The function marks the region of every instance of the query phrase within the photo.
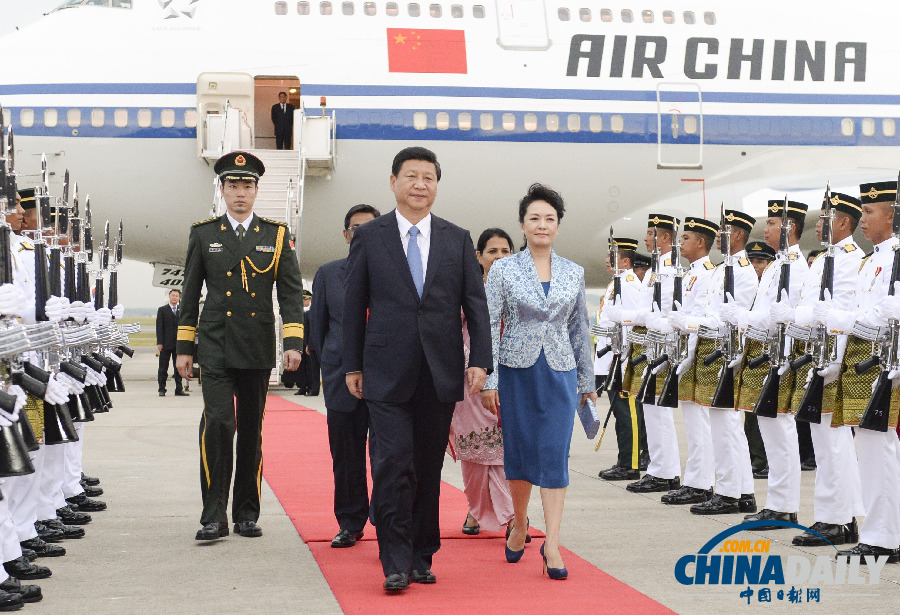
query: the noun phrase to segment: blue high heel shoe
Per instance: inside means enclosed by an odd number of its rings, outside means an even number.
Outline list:
[[[540,551],[540,553],[543,559],[543,571],[547,573],[550,579],[555,580],[566,580],[568,573],[566,568],[552,568],[547,566],[547,559],[544,553],[544,545],[542,544]]]

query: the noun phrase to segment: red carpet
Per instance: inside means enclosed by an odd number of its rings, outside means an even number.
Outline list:
[[[374,528],[367,526],[364,540],[353,549],[331,549],[330,542],[338,528],[332,512],[333,480],[325,416],[276,396],[269,396],[264,431],[264,476],[304,541],[308,544],[326,579],[345,613],[451,613],[490,612],[494,615],[505,613],[557,612],[578,613],[671,613],[670,610],[564,549],[563,554],[570,577],[566,582],[554,582],[541,577],[540,539],[532,542],[521,561],[514,565],[505,563],[503,534],[483,532],[476,538],[463,535],[460,528],[466,516],[467,506],[464,493],[449,484],[442,484],[441,508],[442,548],[436,556],[434,570],[439,582],[432,586],[413,585],[401,595],[386,595],[381,588],[383,577]],[[532,536],[541,533],[531,529]]]

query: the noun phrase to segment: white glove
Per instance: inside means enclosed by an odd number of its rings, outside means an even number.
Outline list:
[[[879,304],[879,311],[881,316],[886,319],[900,320],[900,296],[895,294],[884,297]],[[897,287],[897,283],[895,283],[895,292],[900,291]]]
[[[81,311],[84,321],[91,323],[95,322],[94,321],[94,316],[96,311],[93,302],[87,302],[82,305]]]
[[[118,365],[122,365],[122,360],[113,352],[109,350],[105,350],[104,355],[110,360]],[[468,362],[469,349],[464,346],[466,358],[466,362]]]
[[[657,331],[661,333],[670,333],[674,331],[669,322],[666,316],[656,312],[654,312],[646,317],[646,325],[649,330]]]
[[[44,396],[44,401],[53,404],[65,404],[68,400],[68,388],[57,380],[55,375],[51,375],[51,376],[47,383],[46,392]]]
[[[22,315],[27,300],[21,289],[13,284],[7,283],[0,286],[0,314],[12,317],[17,317]]]
[[[679,364],[676,370],[676,374],[679,378],[690,369],[695,359],[695,353],[692,349],[688,354],[687,358]]]
[[[99,326],[106,326],[110,324],[112,316],[111,310],[107,307],[104,307],[94,310],[88,321]]]
[[[80,395],[84,390],[84,385],[76,379],[65,373],[61,372],[56,375],[58,381],[62,384],[67,387],[70,395]]]
[[[677,331],[683,331],[687,329],[687,315],[683,310],[680,302],[676,302],[676,310],[671,311],[668,315],[669,324]]]
[[[18,416],[15,420],[12,420],[12,415],[8,414],[4,410],[0,409],[0,427],[10,427],[13,423],[18,420]]]
[[[84,322],[83,312],[83,308],[84,304],[80,301],[72,301],[69,306],[69,316],[73,318],[76,322],[80,323]]]
[[[664,371],[667,367],[669,365],[668,361],[666,361],[654,368],[652,370],[653,375],[657,375]]]
[[[892,390],[900,386],[900,369],[892,369],[888,374],[888,378],[891,382]]]
[[[106,369],[102,367],[101,372],[98,373],[99,386],[104,386],[107,384],[107,380]]]
[[[603,316],[613,322],[621,325],[623,321],[623,309],[621,305],[621,299],[617,299],[613,304],[605,307],[603,311]]]
[[[95,371],[90,367],[85,364],[81,364],[86,370],[85,386],[99,385],[101,381],[100,378],[100,373]]]
[[[813,310],[812,317],[815,325],[827,325],[828,318],[832,305],[832,296],[830,292],[826,290],[824,294],[824,300],[818,301],[813,305]]]
[[[776,302],[770,306],[770,313],[772,320],[778,323],[788,324],[795,321],[795,309],[790,305],[787,293],[786,292],[782,299],[782,300]]]
[[[117,320],[123,318],[125,307],[121,304],[117,304],[111,309],[113,318]]]
[[[778,376],[782,376],[790,370],[790,361],[786,361],[778,370]]]
[[[737,369],[741,366],[743,359],[744,354],[739,354],[728,364],[728,368],[733,369]]]
[[[69,314],[69,300],[64,297],[52,296],[47,301],[45,305],[45,312],[49,321],[53,321],[53,322],[65,320]]]
[[[18,385],[11,385],[6,392],[17,397],[17,401],[15,407],[15,411],[14,411],[18,419],[18,414],[21,409],[26,405],[27,401],[27,395],[25,391]]]
[[[721,319],[725,322],[734,326],[738,326],[740,314],[743,310],[734,301],[733,297],[730,293],[726,295],[729,302],[721,304],[719,314]]]
[[[840,373],[841,363],[829,363],[826,367],[817,371],[818,375],[824,378],[824,384],[827,385],[836,381]],[[809,373],[813,373],[811,369]]]

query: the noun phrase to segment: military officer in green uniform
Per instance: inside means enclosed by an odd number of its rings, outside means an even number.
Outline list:
[[[258,190],[258,179],[265,171],[263,163],[250,153],[234,152],[221,157],[214,167],[219,179],[219,187],[227,207],[226,215],[195,223],[191,229],[186,260],[182,304],[176,346],[178,370],[185,379],[190,379],[195,339],[199,333],[199,362],[203,383],[204,408],[199,431],[203,509],[196,540],[212,540],[229,535],[226,511],[232,474],[235,430],[237,437],[232,513],[235,533],[248,537],[262,536],[258,525],[262,463],[262,427],[269,376],[275,364],[276,347],[272,288],[275,284],[283,328],[284,366],[289,372],[299,368],[303,343],[302,277],[286,224],[256,216],[252,210]],[[207,289],[204,311],[199,314],[199,299],[204,281]]]

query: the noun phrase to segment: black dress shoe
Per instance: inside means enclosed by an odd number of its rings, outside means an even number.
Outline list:
[[[26,603],[33,603],[42,600],[41,588],[36,585],[22,585],[20,581],[13,577],[8,577],[6,581],[0,583],[0,591],[16,594],[18,594],[22,597],[22,601]]]
[[[358,540],[362,538],[364,534],[363,531],[354,532],[345,529],[341,529],[331,542],[331,546],[334,548],[345,548],[354,546]]]
[[[599,473],[599,478],[609,481],[634,480],[640,479],[640,471],[629,467],[621,466],[616,465]]]
[[[867,558],[869,557],[873,558],[873,563],[875,557],[882,559],[887,556],[887,563],[896,563],[900,562],[900,552],[897,548],[891,549],[870,545],[864,543],[860,543],[851,549],[839,551],[836,555],[836,559],[841,558],[860,557],[860,564],[864,565],[868,565]]]
[[[661,497],[661,502],[670,505],[676,505],[697,504],[707,501],[712,495],[712,490],[699,489],[684,485],[678,489],[668,492]]]
[[[667,492],[671,490],[678,489],[681,485],[680,478],[668,479],[658,478],[649,474],[645,474],[643,478],[636,482],[628,484],[626,487],[627,490],[634,493]]]
[[[64,538],[69,539],[79,539],[85,537],[85,530],[81,527],[73,525],[67,525],[57,518],[56,519],[44,520],[40,521],[45,527],[63,532]]]
[[[756,514],[744,516],[744,522],[765,521],[784,521],[793,523],[797,523],[798,518],[797,513],[788,513],[776,511],[765,508]],[[761,531],[785,529],[785,526],[775,525],[769,526],[761,526],[753,528],[754,530]]]
[[[96,477],[87,476],[82,471],[81,476],[81,482],[91,486],[96,486],[100,484],[100,479]]]
[[[383,584],[384,590],[388,592],[398,592],[406,590],[409,586],[408,581],[408,575],[404,573],[395,573],[387,576]]]
[[[33,562],[38,556],[36,552],[31,549],[26,547],[22,547],[22,556],[29,560]]]
[[[58,518],[65,524],[70,525],[85,525],[91,522],[91,516],[85,513],[74,510],[70,505],[56,510]]]
[[[738,502],[739,506],[740,512],[747,513],[753,513],[757,512],[757,505],[754,493],[748,494],[742,494]]]
[[[647,471],[650,462],[649,457],[645,454],[639,458],[638,467],[639,471],[643,472]]]
[[[246,520],[234,524],[234,533],[246,537],[262,537],[262,530],[253,520]]]
[[[64,531],[49,528],[45,526],[40,522],[35,522],[35,527],[39,538],[47,542],[52,543],[61,542],[64,537]]]
[[[177,396],[190,396],[190,394],[186,392],[182,391],[175,391],[174,395]]]
[[[792,539],[792,544],[799,546],[826,546],[830,544],[838,545],[848,542],[847,538],[848,530],[847,525],[835,524],[830,524],[822,522],[815,522],[809,529],[813,531],[807,531],[800,535],[796,536]]]
[[[215,540],[229,535],[229,528],[227,522],[212,522],[204,524],[195,536],[195,540]]]
[[[310,391],[306,393],[306,396],[310,396],[315,397],[319,396],[319,390],[314,390],[316,391]]]
[[[759,470],[753,469],[753,479],[768,479],[768,473],[769,471],[767,466],[766,468]]]
[[[714,494],[709,500],[691,506],[690,512],[694,514],[703,515],[731,514],[740,512],[739,507],[738,499],[718,494]]]
[[[98,497],[104,494],[104,490],[102,488],[88,485],[82,482],[81,486],[85,495],[90,498]]]
[[[22,609],[24,602],[22,596],[17,593],[7,592],[3,590],[0,590],[0,611],[12,611]]]
[[[429,569],[421,570],[412,570],[410,577],[410,580],[415,583],[426,584],[432,584],[436,583],[436,577]]]
[[[4,563],[4,568],[7,574],[21,580],[41,579],[50,577],[52,573],[49,568],[31,563],[25,557],[20,557]]]
[[[24,555],[24,549],[30,549],[35,552],[37,557],[58,557],[66,555],[66,549],[60,545],[56,545],[45,542],[40,537],[36,537],[20,542]]]
[[[305,392],[307,391],[298,389],[294,394],[296,396],[303,396],[307,393]]]
[[[84,494],[80,494],[69,498],[65,500],[70,506],[76,506],[79,512],[93,512],[106,510],[107,506],[105,502],[90,499]]]

